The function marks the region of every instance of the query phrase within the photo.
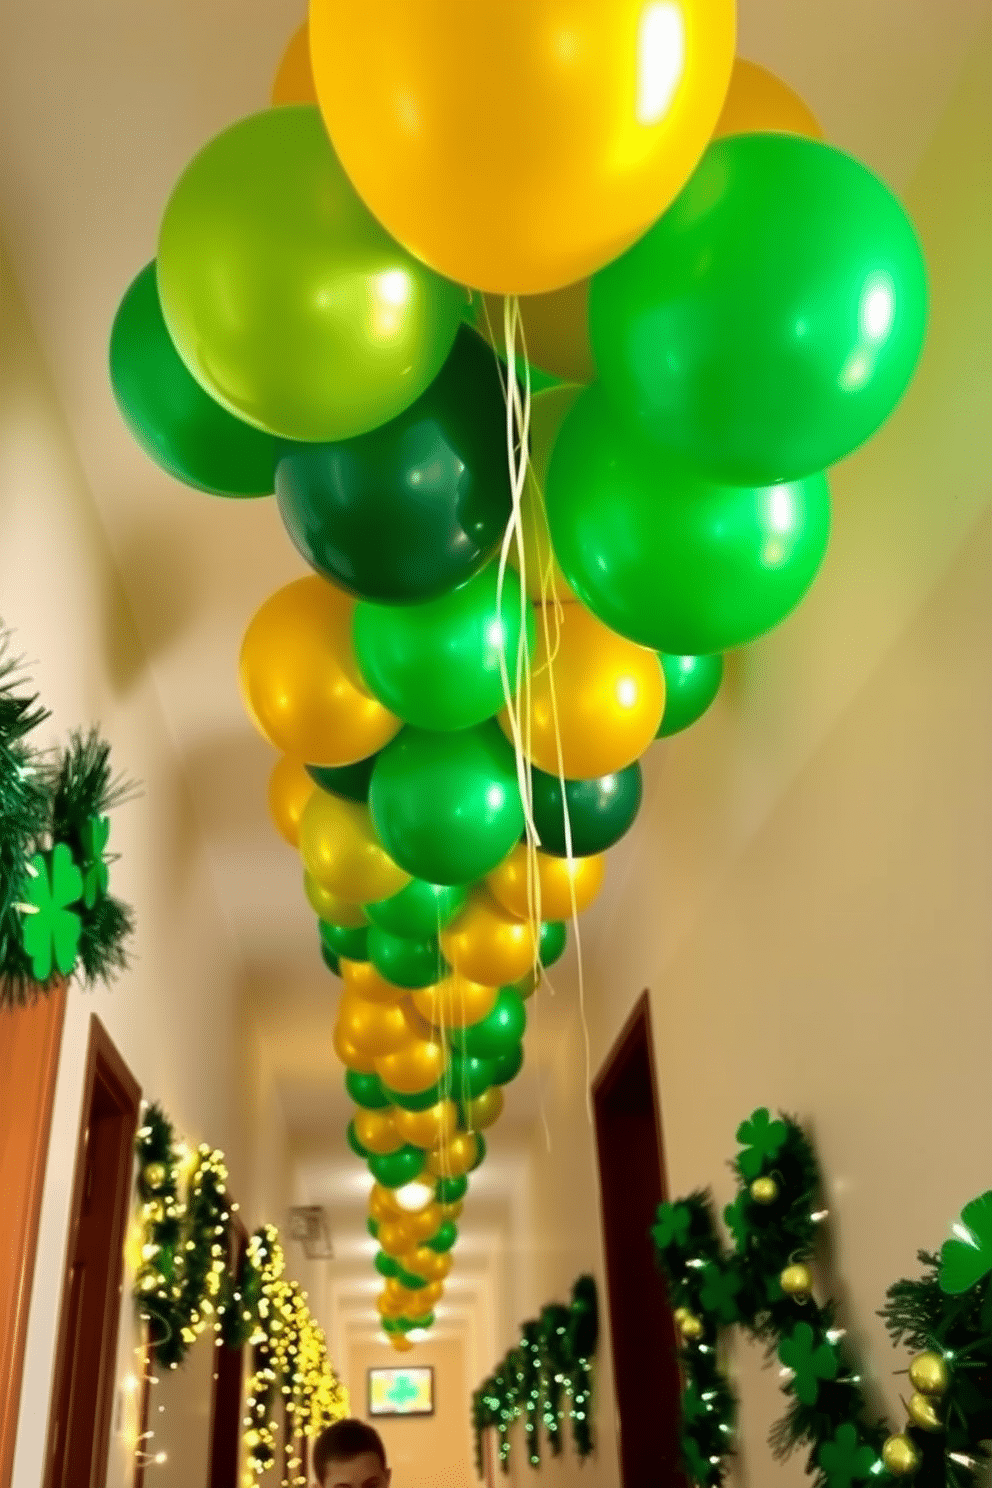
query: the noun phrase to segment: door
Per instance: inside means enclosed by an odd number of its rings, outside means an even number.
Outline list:
[[[625,1488],[642,1488],[649,1483],[664,1488],[680,1488],[684,1483],[680,1445],[680,1384],[674,1323],[662,1279],[655,1262],[650,1230],[665,1189],[660,1113],[656,1090],[648,997],[645,992],[594,1085],[594,1104],[620,1445],[621,1474]]]
[[[242,1429],[242,1393],[245,1350],[220,1347],[215,1350],[216,1361],[213,1377],[214,1387],[211,1422],[211,1459],[210,1488],[238,1488]],[[232,1217],[230,1266],[233,1277],[238,1278],[248,1242],[247,1232],[236,1213]]]
[[[90,1034],[57,1347],[44,1488],[103,1488],[106,1476],[123,1271],[123,1247],[131,1194],[134,1143],[141,1091],[95,1014],[90,1020]]]

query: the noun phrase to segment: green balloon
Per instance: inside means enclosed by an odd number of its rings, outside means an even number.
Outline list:
[[[374,1268],[383,1276],[389,1278],[396,1277],[400,1269],[398,1262],[385,1252],[380,1250],[376,1254],[373,1261]]]
[[[383,1316],[380,1320],[383,1331],[389,1334],[401,1332],[405,1330],[401,1327],[401,1319],[395,1319]]]
[[[568,808],[572,854],[577,857],[588,856],[603,852],[620,840],[634,822],[642,799],[642,773],[637,762],[603,777],[584,780],[566,780],[564,793]],[[533,813],[543,852],[562,857],[567,855],[567,849],[561,782],[557,777],[532,767]]]
[[[495,1059],[491,1061],[492,1073],[492,1084],[501,1086],[509,1083],[519,1074],[524,1062],[524,1052],[522,1043],[518,1043]]]
[[[341,977],[340,961],[336,953],[327,946],[321,941],[321,952],[322,958],[326,966],[335,975]]]
[[[386,850],[405,871],[433,883],[466,885],[483,877],[509,853],[523,832],[524,822],[513,751],[494,720],[472,729],[454,733],[433,733],[407,727],[380,754],[373,776],[369,802],[375,827]]]
[[[270,108],[235,123],[207,144],[184,170],[167,204],[159,239],[158,278],[165,321],[181,356],[201,386],[233,413],[282,438],[305,441],[346,439],[388,422],[416,400],[441,369],[458,330],[463,291],[423,266],[392,240],[359,199],[337,159],[316,106]]]
[[[827,545],[830,521],[829,491],[824,475],[767,487],[721,486],[687,472],[622,428],[598,386],[583,392],[568,414],[557,439],[547,480],[547,509],[555,553],[568,580],[580,598],[607,626],[641,645],[674,654],[703,655],[745,644],[776,625],[796,606],[814,579]]]
[[[169,335],[161,312],[154,261],[141,271],[126,292],[114,320],[110,340],[110,378],[119,409],[139,445],[157,465],[179,481],[212,494],[231,496],[259,496],[273,494],[278,448],[274,438],[235,417],[208,396],[183,363]]]
[[[349,1145],[354,1153],[359,1157],[363,1159],[368,1159],[371,1155],[358,1138],[354,1123],[352,1120],[346,1127],[346,1137]]]
[[[396,1278],[400,1284],[408,1290],[419,1290],[423,1288],[427,1285],[427,1279],[398,1266]]]
[[[540,937],[540,954],[541,962],[544,967],[549,967],[559,960],[565,950],[567,942],[567,925],[562,922],[542,922]]]
[[[330,951],[337,957],[360,962],[370,960],[367,945],[367,927],[348,927],[338,926],[319,920],[319,932],[322,946]]]
[[[468,1179],[464,1176],[440,1178],[435,1185],[435,1198],[438,1203],[447,1204],[460,1202],[468,1191]]]
[[[366,1227],[369,1234],[373,1239],[377,1239],[379,1231],[379,1223],[370,1215],[366,1221]]]
[[[926,270],[916,234],[900,203],[865,167],[832,146],[796,136],[767,133],[726,138],[712,145],[677,199],[632,249],[594,276],[590,296],[590,338],[602,382],[619,414],[651,440],[717,481],[748,486],[768,485],[814,474],[854,450],[874,432],[893,409],[910,381],[922,348],[927,318]]]
[[[416,989],[433,985],[441,979],[448,969],[435,937],[417,940],[396,936],[374,925],[367,931],[368,957],[384,979],[398,987]]]
[[[722,681],[724,667],[723,658],[720,654],[696,656],[661,653],[660,658],[665,677],[666,687],[665,708],[657,738],[668,737],[688,727],[699,719],[715,699]]]
[[[384,1109],[392,1103],[378,1076],[373,1073],[363,1073],[350,1069],[345,1072],[345,1086],[347,1093],[355,1104],[365,1109]]]
[[[521,584],[513,569],[505,573],[501,603],[498,593],[498,564],[492,563],[457,589],[425,604],[390,606],[365,602],[357,605],[354,618],[354,641],[359,667],[371,691],[390,711],[419,728],[442,731],[467,729],[496,715],[505,705],[501,660],[514,693],[523,668],[519,642],[524,631],[526,653],[533,653],[536,631],[533,607],[524,596],[525,625],[521,625]]]
[[[373,1176],[383,1187],[392,1188],[401,1187],[417,1178],[423,1169],[424,1153],[420,1148],[407,1144],[395,1151],[386,1155],[371,1153],[367,1155],[368,1166]]]
[[[438,1253],[444,1253],[451,1250],[456,1242],[458,1235],[457,1225],[450,1221],[444,1221],[434,1236],[424,1242],[429,1248]]]
[[[494,353],[472,332],[463,328],[440,375],[412,406],[387,426],[349,441],[293,448],[277,466],[276,487],[281,515],[290,537],[308,563],[350,593],[375,602],[407,604],[428,601],[449,592],[478,572],[498,549],[512,508],[507,456],[505,400]]]
[[[384,1087],[388,1098],[388,1103],[393,1104],[405,1110],[417,1112],[426,1110],[438,1104],[445,1094],[445,1080],[437,1082],[423,1091],[411,1093],[400,1092]]]
[[[329,767],[309,765],[305,767],[309,776],[322,790],[345,799],[361,802],[367,801],[371,778],[377,755],[373,755],[351,765],[339,767]]]
[[[487,1155],[487,1144],[482,1134],[478,1132],[475,1133],[477,1148],[477,1155],[471,1166],[470,1171],[474,1171],[480,1167],[484,1161]]]
[[[464,1054],[457,1050],[452,1053],[445,1079],[446,1092],[450,1097],[460,1102],[471,1100],[483,1094],[494,1082],[493,1075],[494,1061],[476,1056]]]
[[[448,1035],[451,1046],[461,1054],[472,1056],[483,1061],[494,1060],[517,1047],[525,1031],[527,1020],[526,1010],[520,994],[513,987],[504,987],[499,990],[495,1004],[486,1018],[465,1028],[452,1028]]]
[[[371,922],[394,935],[417,939],[435,936],[454,918],[466,901],[469,889],[463,885],[450,886],[436,885],[414,878],[397,894],[387,899],[365,905],[364,910]]]

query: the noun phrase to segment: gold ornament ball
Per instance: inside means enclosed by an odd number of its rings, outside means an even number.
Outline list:
[[[690,1315],[688,1309],[684,1307],[679,1307],[674,1310],[673,1315],[674,1320],[678,1326],[681,1326],[682,1321],[688,1316]]]
[[[926,1431],[935,1432],[942,1430],[943,1424],[931,1400],[926,1396],[920,1393],[914,1393],[910,1398],[907,1408],[909,1416],[915,1425]]]
[[[946,1392],[949,1384],[949,1375],[945,1359],[936,1352],[929,1351],[921,1354],[912,1360],[909,1372],[911,1382],[916,1390],[926,1395],[941,1396]]]
[[[679,1322],[680,1332],[685,1340],[694,1341],[700,1338],[704,1331],[704,1326],[701,1320],[690,1313],[686,1312]]]
[[[895,1477],[910,1477],[918,1470],[921,1460],[919,1452],[909,1437],[902,1434],[889,1436],[883,1445],[881,1454],[884,1465]]]
[[[167,1171],[165,1164],[158,1162],[153,1162],[148,1164],[143,1168],[142,1177],[147,1187],[152,1190],[159,1189],[166,1183]]]
[[[801,1263],[796,1263],[785,1268],[780,1275],[779,1282],[785,1294],[800,1300],[807,1298],[812,1290],[812,1279],[811,1274],[807,1266]]]
[[[769,1205],[775,1202],[779,1194],[779,1188],[773,1177],[763,1176],[755,1179],[750,1186],[750,1195],[755,1202],[764,1205]]]

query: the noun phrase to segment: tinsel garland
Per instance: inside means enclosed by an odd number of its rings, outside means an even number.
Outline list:
[[[831,1302],[816,1303],[808,1265],[823,1212],[817,1208],[819,1179],[814,1151],[795,1121],[786,1117],[776,1120],[762,1107],[738,1128],[738,1196],[723,1215],[737,1245],[728,1256],[719,1238],[709,1195],[702,1192],[660,1207],[653,1235],[681,1337],[683,1450],[690,1481],[705,1488],[722,1484],[734,1437],[736,1402],[720,1361],[720,1334],[735,1323],[763,1342],[782,1367],[790,1407],[770,1437],[779,1458],[802,1446],[809,1448],[807,1468],[817,1488],[849,1488],[857,1482],[886,1483],[914,1477],[922,1488],[968,1488],[987,1455],[979,1443],[992,1434],[992,1299],[988,1272],[992,1272],[992,1233],[987,1271],[961,1296],[948,1295],[939,1285],[936,1256],[920,1255],[931,1271],[921,1280],[895,1283],[883,1314],[896,1343],[903,1336],[929,1351],[910,1368],[917,1390],[909,1404],[911,1423],[895,1436],[870,1415],[856,1362],[850,1355]]]
[[[575,1282],[569,1307],[555,1302],[544,1307],[538,1319],[523,1323],[519,1345],[509,1351],[495,1371],[473,1395],[472,1412],[476,1469],[481,1478],[484,1473],[482,1443],[485,1429],[495,1429],[498,1437],[498,1457],[502,1470],[508,1474],[511,1448],[511,1429],[515,1421],[523,1417],[528,1462],[535,1468],[540,1466],[540,1425],[544,1428],[552,1454],[558,1457],[562,1451],[561,1423],[569,1416],[574,1446],[580,1459],[588,1457],[593,1449],[591,1419],[592,1361],[598,1339],[598,1308],[595,1280],[586,1274]],[[570,1395],[570,1405],[565,1409],[562,1396]]]

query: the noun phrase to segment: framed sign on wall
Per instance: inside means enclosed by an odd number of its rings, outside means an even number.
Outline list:
[[[434,1412],[434,1371],[432,1366],[401,1368],[369,1368],[368,1373],[368,1416],[373,1417],[400,1416],[432,1416]]]

